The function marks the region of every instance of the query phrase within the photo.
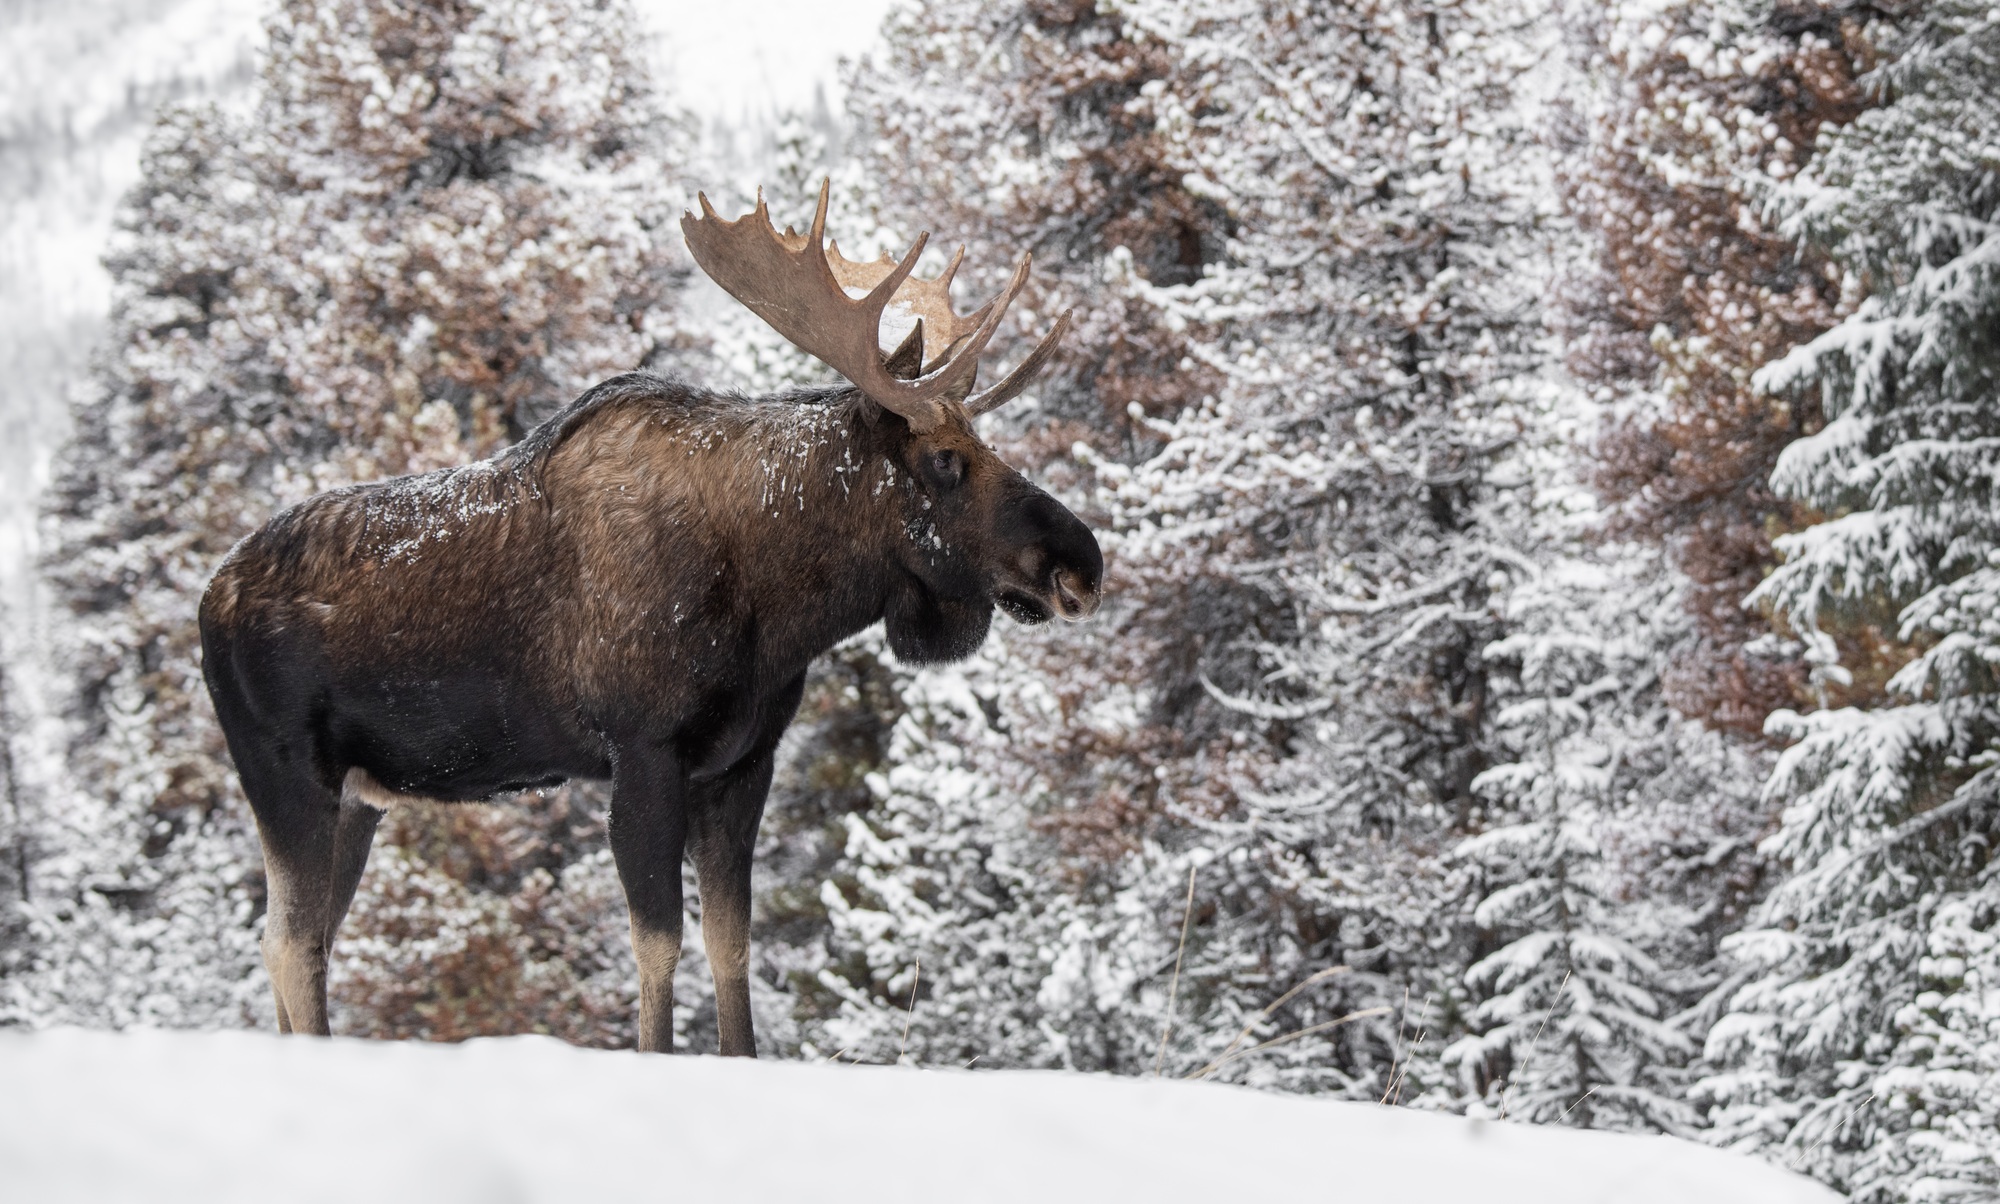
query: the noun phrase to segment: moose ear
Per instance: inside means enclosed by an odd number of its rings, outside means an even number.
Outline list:
[[[977,385],[978,368],[975,364],[973,371],[967,375],[963,382],[945,391],[942,396],[954,402],[963,403]]]
[[[919,319],[909,334],[895,349],[884,357],[884,367],[891,376],[903,380],[913,380],[921,373],[924,333],[922,320]]]

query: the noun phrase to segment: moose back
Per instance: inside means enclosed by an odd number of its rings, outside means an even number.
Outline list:
[[[923,239],[900,261],[853,263],[825,243],[826,188],[808,234],[775,231],[764,208],[729,223],[708,208],[682,222],[696,261],[737,298],[855,384],[748,400],[641,373],[596,385],[509,450],[470,466],[327,492],[281,514],[238,546],[219,569],[199,609],[205,678],[260,832],[270,890],[263,948],[282,1030],[327,1034],[326,969],[330,948],[357,886],[383,806],[415,802],[464,803],[575,778],[610,780],[609,841],[627,898],[640,982],[639,1048],[672,1049],[672,981],[681,950],[683,856],[696,864],[723,1054],[754,1054],[748,991],[751,856],[780,738],[798,704],[808,663],[842,639],[880,620],[897,656],[918,663],[964,658],[982,643],[996,605],[1022,622],[1088,618],[1099,605],[1103,562],[1093,535],[1074,515],[1001,461],[976,435],[971,419],[1014,396],[1049,358],[1068,315],[1009,377],[973,395],[978,359],[1027,275],[1024,255],[1005,292],[967,318],[951,308],[948,281],[912,275]],[[878,346],[881,315],[890,303],[920,319],[907,340],[886,355]]]

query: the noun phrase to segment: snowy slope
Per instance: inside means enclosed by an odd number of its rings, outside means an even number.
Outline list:
[[[0,1199],[44,1201],[541,1201],[545,1200],[998,1201],[1468,1200],[1488,1204],[1805,1204],[1837,1200],[1826,1188],[1758,1162],[1685,1142],[1479,1122],[1402,1110],[1255,1093],[1241,1088],[1039,1072],[971,1072],[674,1058],[578,1049],[532,1036],[450,1046],[285,1039],[267,1034],[55,1031],[0,1036]]]

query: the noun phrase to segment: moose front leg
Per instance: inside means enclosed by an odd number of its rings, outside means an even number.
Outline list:
[[[657,750],[621,750],[614,767],[613,794],[608,823],[610,845],[628,904],[632,943],[639,974],[639,1050],[669,1052],[673,1050],[673,981],[680,954],[682,934],[682,866],[687,830],[684,783],[678,758]]]
[[[720,1053],[725,1056],[756,1056],[748,986],[752,864],[756,835],[773,775],[774,747],[766,747],[690,803],[693,814],[693,850],[698,874],[704,947],[713,975],[717,1011]]]

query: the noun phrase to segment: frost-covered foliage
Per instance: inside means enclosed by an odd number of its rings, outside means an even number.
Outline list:
[[[0,5],[0,281],[0,478],[0,603],[17,623],[39,621],[45,596],[35,569],[40,494],[50,482],[53,454],[67,435],[70,386],[85,373],[107,318],[109,277],[99,263],[118,199],[138,178],[138,149],[162,102],[237,90],[248,80],[261,0],[8,0]]]
[[[38,836],[29,821],[27,793],[17,761],[15,745],[22,733],[15,702],[13,685],[4,663],[0,661],[0,850],[6,853],[0,867],[0,898],[7,902],[0,912],[0,977],[16,971],[26,954],[25,910],[15,904],[28,904],[32,897],[32,876],[30,865]]]
[[[264,1007],[255,936],[261,890],[255,841],[200,684],[192,616],[207,576],[231,544],[281,507],[332,485],[459,462],[494,449],[597,378],[647,362],[676,341],[669,305],[680,272],[661,233],[680,206],[669,190],[681,134],[650,91],[631,37],[632,12],[616,0],[498,0],[409,6],[384,0],[292,0],[270,17],[258,82],[246,104],[170,108],[147,146],[142,184],[126,199],[109,259],[116,285],[112,337],[50,501],[55,541],[47,572],[69,615],[61,654],[76,722],[66,794],[49,802],[35,902],[33,963],[8,981],[8,1014],[37,1022],[235,1024]],[[558,808],[476,820],[507,865],[453,863],[429,853],[426,825],[459,821],[412,819],[382,851],[350,925],[364,951],[423,929],[440,957],[479,938],[534,961],[564,923],[544,898],[594,862],[541,867],[572,820]],[[363,1028],[441,1034],[479,1029],[453,1010],[479,983],[446,979],[399,1013],[372,1006],[407,986],[409,951],[346,957],[343,997],[362,1003]],[[508,1016],[502,1028],[545,1027],[587,1040],[609,1039],[573,982],[533,1017]]]
[[[1462,989],[1445,997],[1445,1019],[1443,1062],[1474,1111],[1540,1122],[1638,1130],[1693,1131],[1702,1118],[1685,1100],[1689,1068],[1714,1009],[1702,1001],[1719,983],[1718,941],[1739,922],[1757,879],[1741,854],[1763,823],[1754,788],[1763,758],[1732,738],[1685,719],[1668,706],[1667,671],[1701,645],[1696,625],[1681,607],[1687,584],[1653,548],[1604,540],[1605,511],[1581,481],[1589,465],[1587,434],[1602,418],[1602,408],[1572,389],[1548,389],[1540,399],[1511,465],[1520,473],[1530,541],[1520,549],[1532,566],[1501,598],[1503,634],[1482,651],[1489,677],[1489,767],[1471,783],[1479,808],[1443,859],[1460,880],[1458,917],[1471,936],[1450,953],[1463,969]]]
[[[2000,130],[1991,101],[2000,80],[2000,21],[1989,7],[1945,0],[1912,21],[1897,58],[1869,79],[1885,103],[1828,137],[1811,165],[1775,197],[1786,231],[1846,267],[1867,297],[1841,324],[1764,371],[1758,383],[1780,395],[1816,394],[1828,425],[1785,451],[1772,478],[1775,488],[1836,518],[1777,541],[1786,562],[1751,596],[1806,643],[1817,681],[1839,687],[1852,675],[1833,637],[1878,626],[1905,665],[1889,683],[1889,704],[1772,716],[1772,731],[1793,741],[1767,787],[1785,816],[1767,847],[1787,868],[1757,926],[1733,942],[1748,975],[1709,1044],[1726,1069],[1705,1084],[1723,1137],[1746,1144],[1785,1143],[1808,1168],[1865,1201],[1972,1198],[1999,1189],[1993,1082],[2000,1058],[1993,929],[2000,912],[1993,876],[1995,762],[2000,760],[2000,629],[2000,514],[1994,498],[2000,434],[2000,168]]]
[[[1113,569],[1106,615],[1091,629],[998,633],[968,666],[870,678],[900,698],[876,709],[869,792],[819,829],[842,843],[815,898],[831,934],[787,951],[802,1048],[824,1055],[1204,1073],[1266,1085],[1618,1127],[1696,1128],[1685,1081],[1724,982],[1716,948],[1758,894],[1761,754],[1687,723],[1665,705],[1662,675],[1694,655],[1684,584],[1641,545],[1587,546],[1602,516],[1574,484],[1584,409],[1547,381],[1540,291],[1555,268],[1538,231],[1553,222],[1539,117],[1523,97],[1549,87],[1549,13],[1506,6],[1319,8],[1190,4],[928,6],[892,23],[888,62],[856,78],[861,150],[885,228],[937,227],[984,247],[1032,247],[1049,276],[1034,311],[1079,307],[1078,333],[1060,372],[993,434],[1098,522]]]

